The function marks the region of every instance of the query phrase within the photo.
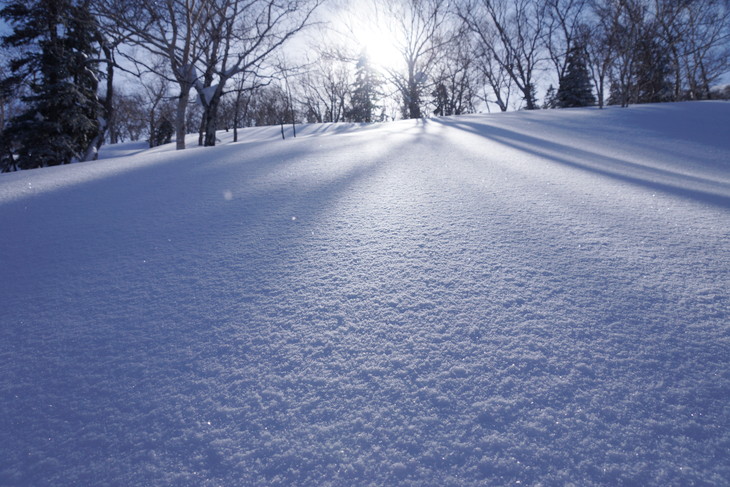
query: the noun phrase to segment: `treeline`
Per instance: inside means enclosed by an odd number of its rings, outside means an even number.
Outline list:
[[[185,133],[198,131],[200,145],[215,145],[217,129],[300,122],[372,122],[403,118],[470,113],[487,106],[507,110],[692,100],[728,96],[728,90],[712,89],[729,68],[730,0],[374,0],[368,4],[368,21],[396,45],[398,63],[386,63],[373,51],[368,57],[367,40],[348,38],[348,20],[333,9],[322,9],[323,0],[5,0],[0,15],[13,29],[2,40],[4,58],[0,64],[0,169],[7,171],[93,159],[101,143],[145,139],[154,145],[176,140],[177,149],[185,148]],[[299,33],[317,28],[322,34],[304,39]],[[126,72],[124,84],[118,82],[120,72]]]

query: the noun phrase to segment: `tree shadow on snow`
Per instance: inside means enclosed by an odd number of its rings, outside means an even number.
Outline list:
[[[434,119],[435,122],[459,129],[494,141],[514,149],[525,152],[549,161],[643,187],[655,191],[662,191],[679,197],[730,209],[730,188],[725,184],[703,177],[679,173],[663,168],[655,167],[560,143],[521,133],[502,127],[467,121]]]

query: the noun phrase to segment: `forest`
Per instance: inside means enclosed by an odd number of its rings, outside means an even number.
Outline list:
[[[177,150],[186,148],[184,134],[198,132],[198,145],[215,146],[217,132],[245,127],[278,124],[341,122],[367,123],[401,119],[467,114],[488,110],[543,109],[664,102],[728,97],[728,88],[720,84],[730,65],[730,2],[726,0],[518,0],[512,3],[493,0],[374,0],[360,4],[322,0],[4,0],[0,14],[7,26],[0,53],[0,168],[4,172],[95,159],[102,144],[148,139],[150,146],[176,141]]]

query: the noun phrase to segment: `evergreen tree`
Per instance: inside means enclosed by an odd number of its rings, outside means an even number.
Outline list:
[[[541,109],[552,109],[557,108],[558,104],[557,99],[557,93],[553,85],[551,83],[545,95],[544,101]]]
[[[172,141],[172,137],[174,133],[174,126],[170,121],[168,117],[164,116],[163,117],[159,124],[155,129],[153,134],[151,134],[150,139],[150,147],[154,147],[170,143]]]
[[[609,90],[609,96],[607,102],[608,105],[619,105],[623,104],[623,100],[627,98],[625,95],[620,83],[616,80],[612,79],[610,83]]]
[[[634,81],[636,89],[636,103],[652,103],[672,101],[672,84],[671,79],[672,69],[667,51],[656,37],[649,33],[643,35],[637,46],[637,61],[635,66]]]
[[[349,111],[349,117],[352,121],[369,123],[374,121],[374,113],[379,107],[377,103],[379,96],[379,89],[381,82],[377,73],[370,63],[367,53],[363,53],[359,58],[356,67],[355,80],[353,86],[351,98],[351,107]]]
[[[446,85],[442,82],[440,82],[433,93],[434,101],[435,106],[434,113],[437,116],[451,115],[450,111],[449,102],[449,94]]]
[[[4,89],[12,91],[22,84],[28,85],[29,94],[22,97],[27,109],[12,120],[3,135],[2,171],[66,164],[78,160],[86,160],[95,148],[96,138],[101,132],[102,105],[97,95],[98,80],[101,75],[98,66],[99,53],[97,24],[88,7],[89,0],[23,0],[9,2],[0,12],[0,16],[14,27],[14,32],[3,38],[3,45],[18,49],[20,56],[10,62],[11,75],[2,81]]]
[[[587,65],[585,50],[582,46],[575,46],[568,54],[566,62],[566,71],[559,81],[559,86],[556,99],[557,106],[561,108],[590,106],[595,104],[596,99],[593,93],[591,78]]]

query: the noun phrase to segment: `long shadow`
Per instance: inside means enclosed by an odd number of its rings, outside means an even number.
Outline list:
[[[436,431],[427,440],[439,439],[440,429],[413,420],[442,414],[467,417],[464,422],[443,423],[460,434],[459,445],[478,437],[480,429],[468,417],[473,411],[457,402],[419,395],[451,390],[441,375],[440,352],[415,371],[424,375],[420,380],[394,379],[414,353],[402,348],[383,369],[387,375],[351,388],[336,380],[305,371],[308,363],[319,362],[320,369],[346,362],[338,352],[364,352],[363,347],[383,340],[337,345],[358,337],[345,321],[321,341],[315,335],[331,332],[315,326],[305,338],[296,323],[306,303],[326,306],[305,271],[328,264],[302,254],[322,243],[305,239],[312,228],[306,224],[336,205],[340,196],[394,168],[419,143],[423,154],[449,147],[447,143],[423,129],[434,121],[418,121],[384,150],[368,152],[372,137],[348,139],[346,152],[336,140],[324,145],[289,140],[210,150],[203,149],[152,163],[121,174],[70,185],[27,202],[30,211],[65,210],[89,211],[49,229],[29,234],[30,243],[45,251],[75,243],[55,252],[62,265],[46,272],[58,285],[77,277],[86,281],[69,289],[95,292],[88,298],[59,290],[43,296],[54,283],[12,282],[4,297],[14,306],[6,308],[0,350],[9,358],[0,385],[13,384],[0,400],[0,408],[7,412],[0,421],[0,439],[11,446],[7,470],[18,470],[17,484],[41,485],[51,478],[77,484],[125,483],[159,485],[174,478],[220,479],[220,483],[265,483],[273,477],[291,484],[314,484],[336,469],[331,449],[373,427],[380,431],[354,445],[365,462],[383,457],[367,453],[371,441],[383,447],[397,446],[389,418],[413,421],[414,433]],[[480,411],[477,423],[500,434],[522,413],[537,412],[518,402],[522,394],[504,392],[505,399],[517,405]],[[300,161],[325,158],[333,163],[364,151],[366,155],[338,169],[297,179]],[[495,135],[496,141],[563,163],[560,158],[538,149],[544,142],[503,130]],[[400,455],[422,459],[432,480],[451,465],[430,460],[414,445]],[[276,179],[290,170],[294,172],[279,183],[249,187],[274,171]],[[348,268],[344,264],[316,276],[333,281]],[[26,214],[22,206],[0,216],[0,228],[14,216]],[[337,322],[339,311],[319,310],[320,318]],[[13,259],[39,259],[38,253],[26,248]],[[507,382],[517,389],[532,383],[517,375]],[[552,440],[547,442],[577,453],[579,447]],[[482,125],[459,127],[489,137]],[[393,401],[378,408],[369,393]],[[86,201],[96,194],[114,203],[106,209],[103,201]],[[477,392],[458,386],[465,402]],[[577,277],[554,263],[557,276]],[[548,460],[537,455],[533,463],[547,470]],[[351,417],[376,418],[350,427]],[[533,359],[524,373],[540,367],[541,359]],[[572,379],[577,386],[592,385],[591,379]],[[553,144],[549,149],[573,151],[569,146]],[[497,346],[483,344],[475,350],[494,351]],[[562,397],[548,407],[565,408]],[[73,238],[75,230],[93,241]],[[452,317],[455,324],[464,325],[466,318]],[[233,190],[230,199],[222,196],[225,188]],[[629,368],[633,378],[645,372]],[[631,317],[643,311],[638,308],[625,314]],[[362,414],[348,414],[362,404]],[[374,473],[381,465],[364,465]],[[463,300],[464,307],[482,302]],[[421,346],[410,339],[406,348]],[[361,310],[359,316],[379,315]],[[515,347],[514,356],[527,349]]]
[[[276,342],[273,318],[259,322],[265,311],[257,307],[271,305],[270,288],[291,264],[309,227],[287,218],[291,211],[304,211],[311,220],[351,187],[383,170],[391,160],[385,156],[365,157],[320,179],[265,186],[262,191],[234,191],[230,200],[221,191],[231,184],[245,188],[248,182],[274,171],[287,169],[312,156],[334,158],[341,148],[333,142],[325,150],[313,142],[281,141],[274,150],[256,150],[252,157],[238,145],[214,150],[199,149],[121,171],[69,183],[55,189],[1,205],[0,228],[20,230],[24,235],[0,240],[2,251],[13,250],[16,243],[22,244],[11,261],[0,261],[2,275],[15,283],[9,299],[16,305],[0,312],[2,351],[18,359],[0,385],[12,384],[24,400],[0,399],[0,408],[25,421],[0,428],[0,439],[38,451],[42,457],[59,459],[58,466],[43,467],[31,460],[16,469],[22,484],[40,484],[56,475],[71,476],[64,466],[77,464],[70,451],[84,451],[89,465],[99,465],[99,454],[117,458],[126,455],[121,437],[130,436],[137,440],[152,437],[145,429],[144,415],[151,415],[165,437],[178,429],[175,408],[201,408],[202,400],[198,390],[177,394],[199,380],[205,365],[249,349],[248,335]],[[84,443],[91,438],[79,425],[106,425],[111,417],[106,444]],[[62,452],[43,442],[41,431],[47,431],[73,446]],[[29,410],[47,399],[53,403],[74,404],[73,411]],[[41,214],[51,209],[65,220],[44,230],[33,223],[50,220]],[[241,344],[221,344],[219,334],[229,338],[233,327],[240,327]],[[255,357],[264,366],[276,367],[277,354]],[[368,138],[347,141],[354,152],[372,141]],[[94,290],[95,296],[71,295],[63,289]],[[56,360],[65,364],[49,373],[45,367]],[[19,227],[16,216],[28,214],[28,223]],[[177,446],[181,456],[196,445]],[[40,270],[38,259],[50,264]],[[75,426],[75,432],[66,431],[69,422]],[[9,456],[10,461],[20,461],[20,456]],[[20,455],[21,446],[10,452]],[[168,208],[177,208],[178,218]]]
[[[706,178],[681,174],[669,170],[650,167],[610,156],[520,133],[501,127],[464,121],[434,119],[433,121],[449,126],[489,139],[507,146],[539,157],[550,161],[644,187],[653,190],[666,192],[682,198],[689,199],[725,208],[730,208],[730,195],[726,186]],[[714,186],[718,189],[699,189],[686,186],[687,181],[707,186]]]

